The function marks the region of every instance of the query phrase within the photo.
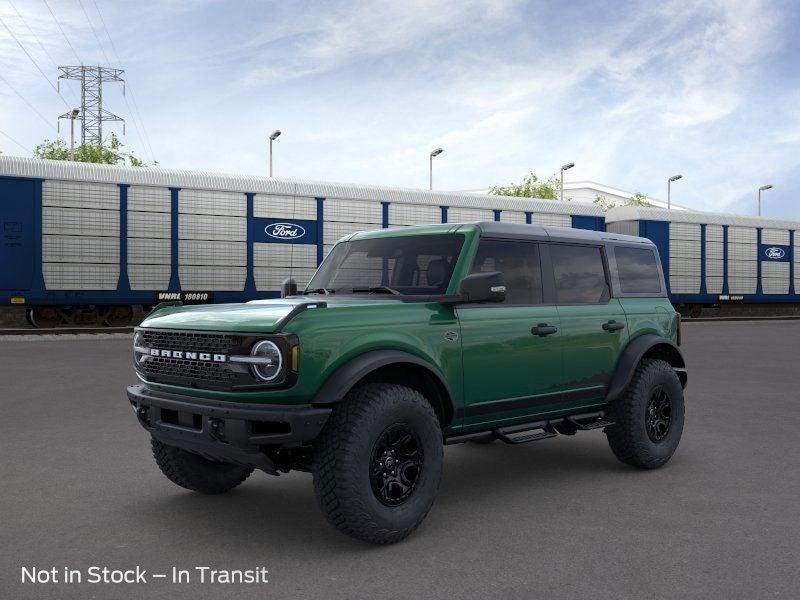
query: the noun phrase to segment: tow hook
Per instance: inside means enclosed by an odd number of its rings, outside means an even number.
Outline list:
[[[209,430],[212,437],[219,441],[225,441],[225,432],[224,421],[220,419],[216,418],[208,418]]]
[[[142,424],[149,427],[150,426],[149,407],[145,406],[140,406],[135,408],[135,412],[137,417]]]

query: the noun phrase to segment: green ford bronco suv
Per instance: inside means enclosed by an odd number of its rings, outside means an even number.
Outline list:
[[[134,332],[134,365],[141,383],[127,389],[140,424],[150,433],[156,462],[164,474],[179,486],[207,494],[223,493],[242,483],[256,469],[275,475],[292,469],[311,472],[319,505],[330,522],[344,533],[374,543],[395,543],[410,534],[430,511],[440,483],[444,445],[463,442],[515,444],[602,428],[615,455],[624,463],[647,469],[663,466],[675,451],[683,432],[686,368],[679,346],[679,317],[668,300],[656,248],[648,239],[573,229],[487,222],[428,226],[358,233],[344,238],[330,252],[303,293],[298,294],[293,281],[284,282],[284,298],[218,306],[168,306],[155,309]]]

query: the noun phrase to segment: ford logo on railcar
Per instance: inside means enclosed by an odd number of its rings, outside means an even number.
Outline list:
[[[301,238],[305,235],[306,231],[302,226],[292,223],[274,223],[265,227],[265,233],[272,238],[289,240]]]
[[[784,258],[786,254],[785,250],[779,247],[770,247],[765,250],[765,254],[767,258],[772,259],[778,260]]]

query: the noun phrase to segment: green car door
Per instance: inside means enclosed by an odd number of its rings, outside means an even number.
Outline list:
[[[602,247],[598,245],[560,244],[550,244],[549,248],[557,307],[561,325],[563,352],[563,370],[565,390],[563,409],[570,409],[590,406],[604,403],[606,391],[620,354],[627,343],[628,337],[626,316],[618,299],[611,297],[608,275]]]
[[[505,303],[465,305],[456,308],[461,327],[464,393],[464,428],[507,421],[547,411],[561,403],[562,379],[561,335],[559,315],[555,305],[543,305],[541,267],[539,246],[536,242],[481,239],[471,272],[501,271],[504,276],[507,289]]]

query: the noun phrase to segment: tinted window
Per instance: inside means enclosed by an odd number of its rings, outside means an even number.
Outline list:
[[[655,253],[651,249],[624,247],[616,247],[614,251],[616,260],[620,284],[622,292],[639,294],[646,293],[661,294],[661,277],[657,266]]]
[[[386,237],[338,243],[322,264],[307,288],[311,290],[322,288],[335,293],[369,293],[369,289],[387,285],[403,294],[414,295],[438,295],[446,292],[454,267],[464,241],[464,235],[425,235]]]
[[[557,302],[563,304],[588,303],[598,303],[607,301],[609,297],[609,289],[606,281],[601,249],[597,247],[554,244],[550,247],[550,251],[553,265]]]
[[[540,304],[542,300],[542,292],[541,271],[539,259],[538,245],[534,243],[491,240],[481,240],[473,265],[472,272],[491,272],[498,271],[503,273],[507,289],[505,303],[510,304]]]

